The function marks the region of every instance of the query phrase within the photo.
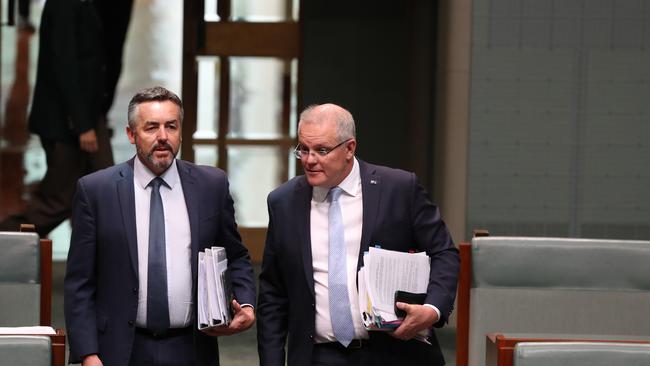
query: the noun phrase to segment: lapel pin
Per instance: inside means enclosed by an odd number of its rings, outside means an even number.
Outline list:
[[[371,185],[375,185],[377,184],[377,180],[373,179],[371,179],[370,182]]]

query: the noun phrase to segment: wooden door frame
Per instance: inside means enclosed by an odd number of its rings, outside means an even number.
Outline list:
[[[290,96],[283,95],[283,108],[281,129],[283,137],[275,139],[254,139],[228,138],[228,124],[221,121],[229,121],[229,95],[230,73],[229,69],[230,57],[246,56],[255,57],[273,57],[287,60],[284,65],[290,65],[290,59],[300,59],[300,21],[264,22],[252,22],[230,21],[230,1],[218,1],[218,14],[222,20],[215,22],[206,22],[203,17],[204,9],[204,1],[184,0],[183,24],[182,93],[184,104],[184,116],[182,137],[185,142],[181,147],[181,154],[184,160],[195,161],[193,134],[197,127],[198,75],[197,56],[220,56],[220,79],[218,136],[214,139],[199,139],[200,143],[216,145],[218,150],[218,167],[227,171],[227,145],[240,145],[277,146],[288,151],[295,143],[295,138],[290,136]],[[249,228],[240,226],[239,230],[254,262],[261,262],[266,228]],[[284,90],[290,90],[290,76],[283,79]],[[288,166],[277,173],[285,179],[288,177]],[[297,69],[300,76],[300,62]]]

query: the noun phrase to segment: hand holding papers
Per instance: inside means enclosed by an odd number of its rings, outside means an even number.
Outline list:
[[[407,314],[405,310],[399,308],[397,305],[398,302],[401,302],[409,304],[424,304],[426,297],[426,293],[413,293],[399,290],[395,292],[395,313],[398,318],[404,318]]]
[[[368,253],[364,254],[364,265],[359,272],[358,278],[359,294],[359,306],[364,324],[367,330],[388,331],[393,331],[399,327],[404,320],[395,314],[395,291],[402,291],[415,294],[426,293],[429,281],[430,267],[430,258],[424,253],[418,253],[414,254],[392,251],[371,247]],[[416,335],[418,339],[427,342],[428,330],[426,329]]]
[[[249,306],[242,306],[234,299],[231,304],[232,308],[234,314],[230,323],[228,326],[214,326],[216,327],[202,329],[201,331],[211,336],[215,337],[235,334],[243,331],[249,328],[254,324],[255,316],[253,308]]]
[[[221,247],[212,247],[198,253],[198,286],[197,307],[198,329],[211,336],[218,336],[235,334],[251,327],[255,320],[255,316],[253,308],[249,306],[241,306],[234,298],[232,291],[225,248]]]
[[[393,332],[389,334],[398,339],[404,340],[417,339],[429,344],[428,338],[433,324],[437,322],[439,318],[437,312],[431,307],[423,305],[404,303],[400,302],[396,304],[400,309],[404,310],[407,314],[400,326]]]
[[[228,326],[232,318],[231,308],[230,306],[233,301],[233,297],[230,286],[230,281],[227,270],[227,261],[225,248],[221,247],[213,247],[198,253],[198,288],[197,305],[198,329],[205,329],[222,326]]]

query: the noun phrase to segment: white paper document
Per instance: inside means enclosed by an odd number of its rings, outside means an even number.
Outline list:
[[[430,267],[430,259],[424,252],[418,253],[406,253],[387,250],[371,247],[367,256],[368,262],[363,265],[367,267],[366,286],[375,311],[379,311],[385,321],[397,320],[394,310],[394,296],[396,291],[400,290],[415,293],[426,293],[429,281]]]
[[[367,330],[391,331],[399,327],[403,319],[397,317],[394,310],[395,302],[395,292],[399,290],[414,293],[426,293],[429,281],[430,271],[430,259],[424,252],[418,253],[406,253],[371,247],[368,252],[364,254],[363,265],[358,274],[359,307],[364,325]],[[425,330],[415,338],[427,343],[428,330]]]

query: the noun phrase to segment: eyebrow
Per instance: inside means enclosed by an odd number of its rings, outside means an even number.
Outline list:
[[[299,141],[298,144],[299,145],[302,147],[305,147],[313,149],[324,148],[330,148],[330,146],[326,146],[320,143],[310,147],[310,146],[307,145]]]
[[[154,124],[156,125],[174,123],[178,123],[178,120],[176,119],[171,119],[173,120],[163,121],[165,122],[160,122],[156,120],[149,120],[144,122],[146,126],[147,125],[151,125]]]

